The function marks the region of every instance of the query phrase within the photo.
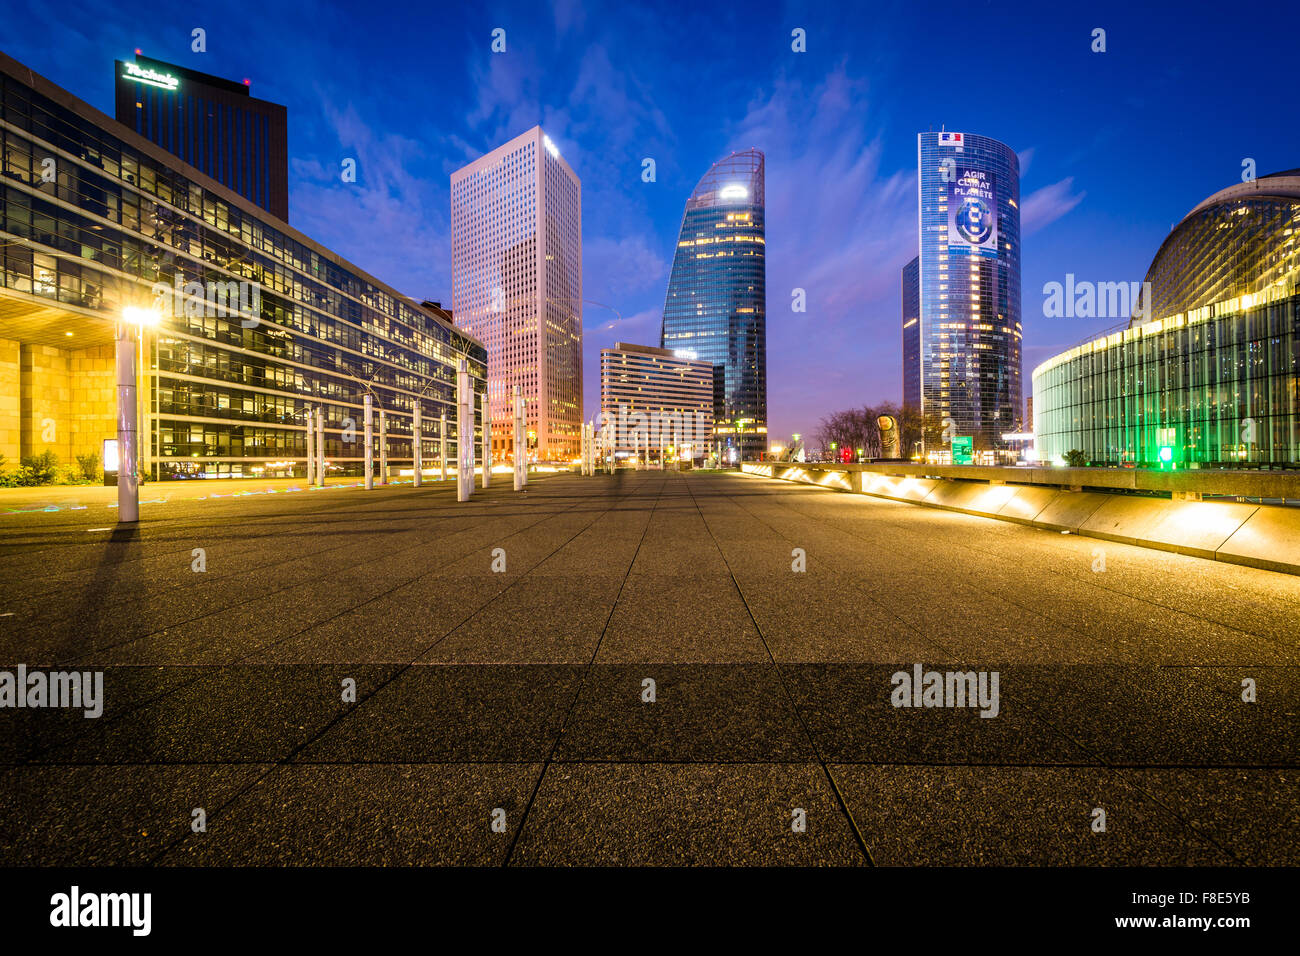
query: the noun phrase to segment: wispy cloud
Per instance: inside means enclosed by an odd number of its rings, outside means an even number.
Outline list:
[[[366,122],[351,103],[339,106],[332,95],[321,93],[321,110],[337,144],[337,154],[295,158],[292,163],[295,187],[292,198],[291,221],[296,228],[329,247],[343,251],[352,261],[402,292],[415,296],[450,299],[450,288],[440,287],[448,272],[449,242],[445,193],[440,184],[420,175],[421,168],[431,160],[423,144],[398,133],[379,133]],[[356,182],[342,181],[343,160],[356,160]],[[348,223],[365,223],[365,229],[348,229]]]
[[[731,139],[735,148],[753,145],[766,151],[766,224],[768,323],[768,397],[773,435],[782,435],[818,418],[830,409],[894,397],[900,359],[893,339],[863,330],[894,327],[901,267],[917,253],[916,172],[883,168],[882,135],[872,122],[868,83],[840,66],[815,83],[781,76],[767,94],[754,98]],[[792,312],[792,289],[806,290],[807,313]],[[816,369],[816,388],[808,376]]]
[[[1085,192],[1073,192],[1074,177],[1067,177],[1057,182],[1041,188],[1023,197],[1021,219],[1021,233],[1023,237],[1041,229],[1065,215],[1075,208],[1086,196]]]

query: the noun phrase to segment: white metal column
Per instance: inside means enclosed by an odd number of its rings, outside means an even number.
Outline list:
[[[117,433],[119,456],[117,495],[118,496],[118,522],[136,522],[139,518],[138,480],[138,440],[136,364],[137,341],[130,333],[132,327],[124,320],[118,325],[115,354],[116,360],[117,396]]]
[[[365,474],[364,479],[364,486],[366,490],[372,490],[374,485],[373,464],[373,400],[371,394],[365,394],[364,399],[364,438],[365,442],[364,459]]]
[[[413,484],[416,488],[422,485],[422,421],[420,400],[417,398],[415,403],[413,423]]]
[[[316,440],[318,458],[317,485],[324,488],[326,475],[324,446],[323,413],[323,406],[317,405],[315,411],[315,418]]]
[[[513,455],[514,477],[514,491],[521,491],[526,483],[526,451],[524,447],[524,400],[521,396],[519,386],[515,386],[513,399],[514,407],[514,450]]]
[[[491,441],[491,431],[489,413],[489,406],[488,393],[484,390],[481,399],[482,439],[482,488],[486,490],[490,487],[490,482],[492,462]]]
[[[473,393],[466,359],[460,359],[457,377],[457,502],[467,502],[472,495],[474,483],[475,444],[473,434]]]

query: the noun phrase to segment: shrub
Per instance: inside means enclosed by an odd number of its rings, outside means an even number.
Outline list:
[[[1086,467],[1088,463],[1087,455],[1084,451],[1077,449],[1073,449],[1065,452],[1064,457],[1066,464],[1071,467]]]
[[[43,452],[23,458],[18,474],[18,484],[22,486],[36,486],[53,484],[59,481],[61,477],[61,470],[58,456],[47,448]]]
[[[81,473],[79,477],[90,482],[95,482],[101,479],[102,475],[100,464],[100,457],[99,452],[93,452],[75,456]]]

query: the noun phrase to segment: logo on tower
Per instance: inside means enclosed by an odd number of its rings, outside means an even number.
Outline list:
[[[948,184],[949,228],[948,241],[950,245],[968,246],[973,249],[997,252],[997,222],[994,174],[968,168],[959,167],[954,181]]]

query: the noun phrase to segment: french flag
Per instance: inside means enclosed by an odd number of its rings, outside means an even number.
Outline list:
[[[939,136],[939,145],[946,145],[959,147],[963,145],[963,134],[958,132],[941,132]]]

